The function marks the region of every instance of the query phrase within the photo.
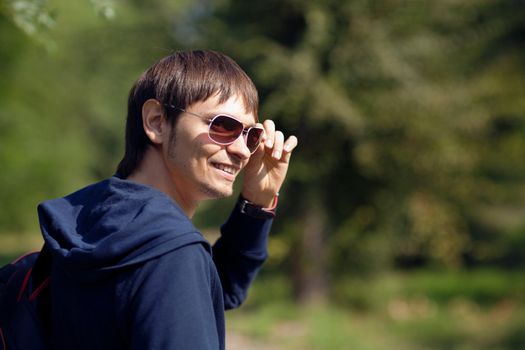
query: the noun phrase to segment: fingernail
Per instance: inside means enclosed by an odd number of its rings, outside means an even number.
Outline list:
[[[271,139],[267,139],[266,142],[266,146],[268,147],[272,147],[273,145],[273,141]]]
[[[291,146],[290,145],[286,145],[284,148],[284,149],[286,152],[290,152]]]
[[[272,155],[274,158],[279,159],[281,156],[281,152],[279,151],[274,151]]]

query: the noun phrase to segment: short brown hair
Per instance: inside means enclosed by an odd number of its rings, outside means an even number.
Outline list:
[[[142,121],[142,106],[149,99],[156,99],[164,106],[170,105],[177,108],[165,109],[165,114],[174,127],[178,114],[177,109],[185,109],[193,103],[203,101],[217,94],[220,103],[224,102],[234,95],[238,95],[242,98],[247,113],[252,113],[257,119],[258,101],[258,94],[255,86],[248,76],[233,59],[219,52],[198,50],[186,52],[176,52],[160,60],[150,67],[135,83],[129,93],[125,140],[125,153],[117,168],[117,175],[122,178],[127,178],[141,162],[147,147],[150,142],[144,131]]]

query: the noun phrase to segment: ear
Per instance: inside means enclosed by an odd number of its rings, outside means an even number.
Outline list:
[[[164,110],[158,100],[153,99],[149,99],[142,105],[142,116],[143,126],[145,133],[150,140],[154,144],[162,144],[164,140],[168,137],[169,129],[167,125],[166,119],[164,115]]]

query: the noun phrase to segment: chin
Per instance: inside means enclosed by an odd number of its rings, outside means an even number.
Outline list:
[[[216,199],[225,198],[229,197],[233,195],[233,189],[232,187],[224,186],[212,186],[205,184],[201,189],[203,194],[209,199]]]

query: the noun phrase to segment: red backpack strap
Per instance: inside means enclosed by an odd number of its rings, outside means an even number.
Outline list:
[[[44,334],[48,334],[51,320],[51,301],[50,286],[51,276],[52,254],[48,247],[44,244],[37,259],[34,264],[31,278],[33,288],[31,293],[28,298],[30,302],[35,302],[36,304],[37,313],[42,323]]]
[[[31,268],[27,271],[22,284],[19,290],[17,298],[17,303],[18,301],[19,303],[23,296],[28,284],[31,277],[31,274],[33,269]]]

